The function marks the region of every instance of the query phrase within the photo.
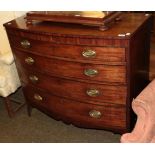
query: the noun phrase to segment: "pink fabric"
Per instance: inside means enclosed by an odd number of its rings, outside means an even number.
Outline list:
[[[132,103],[132,107],[137,116],[137,121],[133,130],[131,133],[127,133],[122,135],[120,141],[123,143],[155,143],[155,78],[133,101]]]

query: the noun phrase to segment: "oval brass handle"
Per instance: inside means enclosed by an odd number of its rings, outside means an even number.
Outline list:
[[[38,82],[39,78],[38,77],[34,75],[30,75],[29,78],[31,81],[31,82],[35,83]]]
[[[20,43],[23,48],[27,48],[26,49],[31,47],[31,45],[29,41],[27,40],[22,40]]]
[[[87,95],[93,97],[99,96],[100,93],[99,90],[95,89],[90,89],[86,91]]]
[[[92,58],[96,56],[96,52],[92,50],[88,49],[86,51],[85,49],[82,53],[83,57],[88,58]]]
[[[34,99],[38,101],[42,101],[44,99],[38,94],[34,94]]]
[[[28,57],[26,58],[25,59],[25,63],[28,63],[26,64],[31,65],[35,62],[33,58],[29,57]]]
[[[98,74],[98,70],[92,69],[86,69],[85,71],[84,69],[84,74],[87,76],[92,77],[96,76]]]
[[[100,111],[95,110],[91,110],[89,113],[90,117],[95,118],[99,118],[97,119],[101,118],[102,115]]]

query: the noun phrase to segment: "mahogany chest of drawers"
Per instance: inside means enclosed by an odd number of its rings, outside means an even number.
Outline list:
[[[109,30],[101,31],[97,28],[83,25],[62,23],[46,22],[35,22],[31,25],[27,25],[24,16],[4,24],[14,56],[17,68],[19,74],[27,104],[29,115],[31,112],[31,108],[34,107],[51,116],[57,120],[61,120],[66,123],[75,125],[79,127],[101,129],[111,130],[112,131],[121,133],[129,131],[131,129],[133,120],[133,114],[131,106],[132,99],[145,87],[148,81],[150,35],[151,19],[151,15],[141,14],[124,13],[122,20],[111,26]]]

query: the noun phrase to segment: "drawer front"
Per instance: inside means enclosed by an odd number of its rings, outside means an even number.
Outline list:
[[[102,104],[103,102],[119,104],[126,104],[126,95],[127,93],[126,86],[115,86],[102,84],[88,83],[70,80],[60,78],[56,78],[43,74],[33,71],[23,71],[21,73],[21,78],[23,82],[27,85],[31,84],[44,90],[45,89],[46,91],[58,96],[62,96],[67,98],[71,98],[77,100],[81,100],[87,102],[100,102],[97,104]]]
[[[57,45],[50,42],[40,41],[30,39],[22,38],[23,37],[10,36],[10,43],[12,47],[18,48],[21,50],[25,50],[29,52],[36,53],[42,55],[57,57],[60,57],[72,59],[76,59],[88,61],[92,60],[94,61],[111,62],[125,62],[125,48],[120,48],[106,47],[80,46],[66,45],[60,44],[62,45]]]
[[[75,101],[57,97],[50,94],[48,94],[34,87],[25,87],[24,90],[24,94],[28,102],[36,105],[37,106],[46,108],[51,114],[58,115],[63,120],[67,120],[73,124],[83,127],[98,128],[104,128],[125,129],[126,124],[125,119],[126,121],[126,111],[125,107],[120,106],[111,104],[106,104],[103,106],[95,105],[91,104],[87,104],[80,102]]]
[[[54,75],[52,76],[65,77],[77,78],[87,80],[93,80],[103,82],[113,82],[126,83],[126,66],[122,65],[115,66],[111,65],[96,64],[84,63],[80,63],[68,61],[64,61],[55,59],[51,59],[40,56],[39,56],[32,54],[19,51],[14,51],[15,55],[16,63],[17,61],[18,66],[22,66],[27,68],[29,69],[33,68],[33,69],[45,72]]]

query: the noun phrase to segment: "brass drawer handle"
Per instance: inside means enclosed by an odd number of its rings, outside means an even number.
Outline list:
[[[22,40],[20,43],[23,48],[27,48],[26,49],[31,47],[31,45],[29,41],[27,40]]]
[[[38,94],[34,94],[34,99],[38,101],[42,101],[44,99]]]
[[[102,115],[100,111],[95,110],[91,110],[89,113],[89,116],[93,118],[97,118],[97,119],[101,118]]]
[[[83,57],[88,58],[92,58],[96,56],[96,52],[92,50],[88,49],[86,51],[85,49],[82,53]]]
[[[25,63],[29,65],[31,65],[35,62],[33,58],[29,57],[25,58]]]
[[[34,75],[30,75],[29,77],[30,81],[34,83],[38,82],[39,78],[38,77]]]
[[[84,74],[87,76],[92,77],[96,76],[98,74],[98,70],[92,69],[86,69],[85,71],[84,69]]]
[[[90,89],[86,91],[87,95],[93,97],[99,96],[100,93],[99,90],[95,89]]]

